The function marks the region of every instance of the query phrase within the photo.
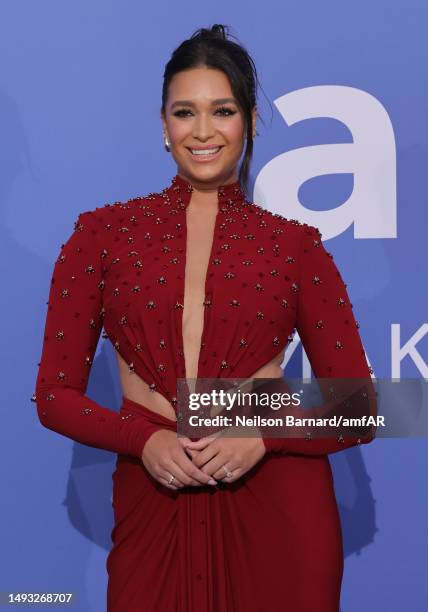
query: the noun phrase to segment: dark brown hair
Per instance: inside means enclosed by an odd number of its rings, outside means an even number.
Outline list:
[[[249,172],[253,149],[252,124],[251,112],[256,103],[258,79],[256,68],[253,60],[242,44],[234,42],[228,38],[228,27],[220,24],[214,24],[211,29],[203,28],[196,30],[189,39],[185,40],[175,49],[165,67],[163,78],[162,99],[161,111],[164,115],[169,84],[175,74],[186,69],[195,68],[202,65],[223,71],[229,79],[232,91],[242,111],[244,118],[247,141],[245,153],[239,172],[239,180],[242,187],[248,192],[248,186]]]

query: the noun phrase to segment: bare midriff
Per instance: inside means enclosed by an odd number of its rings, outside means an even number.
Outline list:
[[[186,210],[187,232],[185,281],[183,319],[182,325],[183,347],[187,379],[196,379],[198,366],[201,338],[203,330],[204,316],[205,282],[217,210],[217,202],[210,199],[205,200],[199,199],[197,203],[193,197]],[[159,392],[150,390],[148,385],[135,371],[131,371],[123,358],[116,352],[122,389],[124,396],[167,418],[176,421],[175,411],[171,403]],[[283,374],[281,366],[284,357],[285,347],[279,354],[247,378],[281,378]]]
[[[159,392],[150,390],[148,384],[141,379],[135,372],[131,372],[128,366],[118,352],[116,352],[119,368],[119,372],[122,388],[123,395],[135,402],[142,404],[147,408],[164,416],[176,422],[176,417],[174,409],[171,403]],[[253,375],[247,378],[282,378],[283,374],[281,366],[284,354],[284,349],[280,354],[258,370]],[[190,378],[197,378],[195,376],[189,377]]]

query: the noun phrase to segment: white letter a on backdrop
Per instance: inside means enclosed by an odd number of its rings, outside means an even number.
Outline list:
[[[354,238],[396,238],[396,149],[392,125],[386,110],[375,97],[357,88],[330,85],[304,88],[287,94],[275,100],[277,108],[288,125],[312,118],[331,118],[342,122],[350,131],[354,142],[310,146],[284,152],[267,163],[257,177],[254,190],[254,201],[269,202],[269,210],[319,227],[324,239],[331,238],[343,232],[354,222]],[[310,210],[302,205],[298,199],[298,190],[305,181],[317,176],[349,172],[354,175],[354,188],[352,194],[343,204],[330,210],[318,211]]]

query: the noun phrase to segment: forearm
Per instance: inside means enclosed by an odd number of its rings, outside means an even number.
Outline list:
[[[262,438],[267,452],[282,454],[287,454],[316,455],[316,456],[335,453],[361,444],[366,444],[370,442],[374,439],[374,435],[361,436],[362,437],[340,435],[336,437],[322,438]]]
[[[317,455],[334,453],[356,445],[369,443],[375,436],[375,428],[371,417],[375,418],[377,413],[377,405],[376,394],[371,377],[355,379],[330,380],[324,379],[320,381],[325,399],[324,403],[309,408],[295,407],[288,407],[276,412],[274,416],[280,416],[283,421],[290,420],[290,425],[275,433],[284,435],[278,437],[269,437],[266,433],[263,438],[267,452],[292,453]],[[278,389],[278,385],[283,385],[287,388],[286,381],[279,381],[262,386],[268,393]],[[329,390],[336,389],[337,395],[332,399],[327,399],[327,385]],[[293,429],[300,432],[296,438],[292,436]]]
[[[102,406],[76,389],[46,384],[37,384],[35,398],[39,419],[43,426],[83,444],[116,453],[130,455],[141,459],[144,446],[151,434],[158,430],[160,426],[150,423],[142,416],[128,412],[118,413]]]

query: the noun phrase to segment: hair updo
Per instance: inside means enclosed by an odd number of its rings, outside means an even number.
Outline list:
[[[214,24],[210,29],[200,28],[193,33],[190,38],[182,42],[173,52],[165,67],[163,79],[161,111],[164,115],[169,85],[172,78],[177,72],[200,66],[204,66],[220,70],[228,77],[232,91],[243,113],[247,142],[243,160],[239,172],[239,180],[244,189],[248,192],[248,184],[249,172],[253,149],[252,124],[252,117],[251,112],[256,104],[256,88],[258,84],[258,78],[256,68],[253,60],[243,45],[233,41],[228,36],[228,27],[220,24]]]
[[[214,24],[210,29],[204,28],[199,29],[193,34],[191,38],[196,37],[198,33],[200,37],[209,37],[218,38],[222,40],[227,40],[226,27],[221,24]]]

